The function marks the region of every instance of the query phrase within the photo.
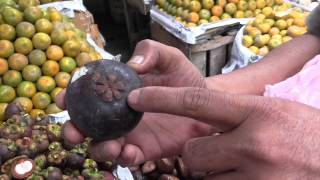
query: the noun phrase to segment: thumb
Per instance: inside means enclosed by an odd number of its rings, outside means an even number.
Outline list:
[[[250,116],[252,112],[257,112],[257,110],[260,99],[259,97],[252,96],[234,95],[223,93],[201,88],[178,88],[156,87],[147,87],[132,91],[129,95],[128,100],[129,105],[136,110],[144,112],[164,113],[188,117],[195,119],[214,126],[223,130],[229,130],[238,126]]]

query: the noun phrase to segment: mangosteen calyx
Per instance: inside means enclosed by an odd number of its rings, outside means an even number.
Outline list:
[[[96,142],[118,138],[130,132],[139,122],[144,113],[133,110],[127,103],[127,98],[130,92],[135,89],[141,88],[143,84],[136,72],[123,63],[107,60],[102,60],[86,64],[79,72],[82,76],[77,78],[73,78],[67,89],[66,98],[66,106],[72,122],[85,136],[92,138]]]

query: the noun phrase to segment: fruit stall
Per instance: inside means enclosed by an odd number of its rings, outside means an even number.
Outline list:
[[[86,98],[76,101],[76,97],[85,97],[78,88],[87,88],[90,96],[98,95],[103,98],[93,100],[100,103],[126,99],[121,96],[129,91],[123,87],[129,76],[131,89],[142,86],[135,73],[118,64],[120,57],[108,52],[105,33],[100,30],[105,28],[97,23],[93,11],[91,13],[84,3],[93,3],[98,1],[66,0],[0,0],[0,166],[0,179],[104,179],[161,179],[201,179],[204,174],[200,172],[190,172],[179,156],[150,161],[135,167],[121,167],[111,162],[99,163],[91,159],[88,153],[88,145],[93,141],[89,137],[82,144],[72,145],[62,138],[62,125],[72,117],[81,130],[100,140],[121,136],[124,131],[116,135],[109,131],[98,135],[99,128],[109,128],[102,124],[94,129],[83,122],[97,114],[106,119],[110,116],[124,117],[120,113],[129,114],[133,112],[119,111],[112,112],[106,107],[102,112],[78,114],[90,108],[101,109],[103,107],[86,104]],[[319,2],[303,0],[148,0],[124,0],[118,1],[110,0],[108,4],[114,21],[126,29],[128,39],[124,51],[132,50],[139,40],[149,38],[177,48],[183,52],[204,76],[211,76],[236,70],[257,62],[275,48],[307,32],[306,18]],[[68,87],[68,100],[72,105],[67,105],[69,113],[59,108],[56,103],[58,94]],[[143,115],[134,113],[125,117],[133,122],[125,127],[128,132],[135,126],[135,119]],[[122,74],[113,70],[115,66],[123,69]],[[119,122],[111,122],[110,126],[120,127]],[[119,108],[127,106],[126,101],[121,101]],[[89,72],[91,78],[81,78]],[[76,106],[78,102],[87,106]],[[108,8],[102,1],[103,8]],[[105,74],[109,70],[112,75]],[[99,139],[102,135],[107,138]],[[104,76],[97,75],[96,71]]]

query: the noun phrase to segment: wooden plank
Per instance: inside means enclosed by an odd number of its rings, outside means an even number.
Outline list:
[[[192,63],[193,64],[197,67],[204,77],[205,75],[206,77],[207,71],[207,52],[205,51],[203,52],[201,52],[193,53],[189,58]]]
[[[225,66],[227,59],[227,57],[228,45],[225,45],[218,48],[211,50],[210,53],[209,68],[210,66],[209,72],[209,76],[218,75],[216,74],[221,74],[221,71],[224,66]]]
[[[218,47],[223,46],[227,44],[229,44],[233,42],[235,37],[233,36],[222,36],[222,37],[208,41],[208,42],[200,44],[201,45],[196,45],[192,46],[191,52],[197,52],[206,51],[218,48]]]

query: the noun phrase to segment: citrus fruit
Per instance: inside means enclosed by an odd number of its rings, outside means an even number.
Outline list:
[[[27,38],[23,37],[21,37],[17,39],[16,40],[14,43],[14,48],[17,53],[20,53],[26,55],[30,53],[33,49],[33,45],[31,40]]]
[[[200,9],[199,15],[200,19],[202,19],[209,20],[211,16],[211,15],[210,11],[206,9],[202,9],[201,11]]]
[[[71,72],[71,76],[73,76],[75,72],[76,73],[80,68],[78,67],[76,68]]]
[[[194,23],[199,23],[197,22],[201,19],[200,18],[198,14],[199,13],[191,12],[190,14],[189,12],[188,21]]]
[[[40,66],[46,61],[46,55],[42,50],[34,49],[36,50],[31,51],[29,55],[28,54],[28,58],[30,63],[31,64],[35,65]]]
[[[211,9],[211,12],[214,17],[215,16],[220,17],[223,13],[223,8],[221,6],[217,5],[215,6]]]
[[[265,7],[262,9],[262,13],[268,18],[272,18],[274,16],[273,9],[270,7]]]
[[[166,0],[156,0],[157,6],[158,4],[161,8],[165,8],[164,7]]]
[[[71,40],[78,39],[78,37],[76,33],[77,32],[75,32],[71,30],[67,30],[69,31],[65,31],[66,37],[67,35],[67,40]],[[175,16],[175,13],[177,12],[175,12],[170,13],[174,16]]]
[[[51,34],[52,43],[56,45],[60,45],[64,44],[67,40],[68,39],[67,35],[65,31],[60,29],[61,30],[53,30]]]
[[[207,24],[209,23],[209,21],[205,19],[200,19],[198,23],[198,25]]]
[[[28,58],[24,55],[22,54],[16,53],[12,55],[11,55],[8,60],[8,64],[11,69],[19,71],[23,70],[24,67],[28,65]]]
[[[214,3],[214,1],[212,0],[202,0],[202,7],[205,9],[209,10],[213,7]]]
[[[265,20],[262,22],[267,23],[272,27],[275,23],[275,21],[276,20],[272,19],[267,18],[269,19],[263,19]]]
[[[255,16],[259,15],[262,11],[261,9],[256,9],[255,11],[254,9],[254,14]]]
[[[22,80],[22,76],[20,72],[15,70],[10,70],[6,72],[3,76],[3,83],[6,85],[8,85],[12,87],[17,87]]]
[[[260,48],[268,44],[270,38],[265,37],[267,36],[261,35],[257,35],[254,40],[254,45]]]
[[[237,10],[237,6],[233,3],[228,3],[225,7],[225,12],[230,15],[231,15],[235,14]]]
[[[176,0],[176,6],[181,7],[182,7],[183,1],[184,0]]]
[[[255,11],[257,7],[256,8],[257,4],[256,6],[256,1],[254,0],[249,0],[248,5],[248,9],[252,11]]]
[[[42,71],[43,75],[47,76],[51,76],[52,77],[56,75],[60,70],[59,64],[56,61],[50,60],[46,61],[42,66]]]
[[[288,27],[293,25],[294,19],[290,18],[286,20],[287,24]]]
[[[281,45],[282,43],[282,39],[278,39],[274,38],[272,39],[268,42],[268,46],[270,50],[271,50]]]
[[[274,3],[274,0],[266,0],[266,5],[269,7],[273,7]]]
[[[0,85],[0,103],[9,103],[13,101],[16,96],[15,90],[10,86],[4,85]]]
[[[293,24],[294,25],[302,27],[305,27],[306,26],[305,21],[305,19],[303,18],[295,18]]]
[[[77,65],[80,67],[83,66],[88,63],[92,61],[92,60],[88,53],[80,53],[76,58]]]
[[[223,13],[221,17],[222,20],[227,19],[233,18],[228,14],[226,13]]]
[[[184,9],[181,7],[179,7],[178,9],[177,7],[176,16],[181,17],[182,13]]]
[[[5,111],[8,105],[7,103],[0,103],[0,121],[3,122],[6,120],[5,117]]]
[[[32,26],[34,25],[28,22],[22,22],[20,23],[16,26],[16,28],[17,36],[20,37],[32,38],[35,33],[35,31],[36,31],[34,26]]]
[[[0,58],[0,75],[2,75],[8,71],[8,66],[9,68],[7,60]]]
[[[61,47],[54,45],[50,45],[46,52],[46,54],[48,59],[58,61],[63,58],[64,54],[63,49]]]
[[[189,9],[190,4],[190,0],[183,0],[182,4],[183,8],[188,9]]]
[[[32,109],[30,113],[29,113],[32,119],[37,119],[42,117],[46,114],[45,113],[43,110],[37,109]]]
[[[49,12],[49,17],[51,22],[62,22],[63,20],[63,16],[57,11],[53,11],[55,12]]]
[[[18,0],[18,3],[19,5],[23,10],[27,8],[28,7],[32,6],[36,6],[39,5],[39,1],[37,0]]]
[[[261,23],[263,24],[260,24],[257,26],[259,30],[263,33],[268,33],[271,28],[270,24],[266,23]]]
[[[287,34],[287,30],[281,30],[280,33],[281,36],[286,36]]]
[[[0,58],[7,58],[13,54],[14,52],[14,47],[12,43],[10,41],[6,40],[0,40]]]
[[[41,8],[37,6],[29,6],[31,7],[27,7],[24,11],[24,19],[33,24],[39,19],[42,18],[43,14]]]
[[[51,102],[50,96],[46,93],[42,92],[39,92],[35,94],[32,98],[32,102],[34,106],[36,109],[40,109],[42,110],[47,108],[47,107]]]
[[[278,19],[275,23],[275,28],[276,26],[279,30],[283,30],[287,28],[287,22],[285,20],[281,19],[279,21]]]
[[[51,22],[48,20],[43,18],[38,20],[37,20],[35,24],[35,29],[36,27],[37,32],[43,32],[41,33],[51,34],[52,30],[53,30],[53,26]]]
[[[269,50],[267,46],[265,46],[261,48],[260,47],[258,55],[263,56],[267,55],[269,52]]]
[[[285,43],[293,39],[293,38],[289,36],[285,36],[282,38],[282,42]]]
[[[45,33],[39,32],[34,35],[32,39],[33,45],[36,49],[45,50],[51,45],[51,39],[49,35]]]
[[[269,35],[272,36],[280,33],[280,30],[276,27],[272,27],[269,32]]]
[[[246,35],[244,37],[243,35],[243,39],[242,42],[244,46],[250,48],[248,47],[252,46],[253,42],[253,40],[251,36]]]
[[[259,48],[255,46],[252,46],[248,49],[255,54],[258,54],[259,52]]]
[[[52,91],[50,94],[51,98],[53,102],[56,102],[56,98],[57,96],[63,89],[59,87],[57,87],[53,90]]]
[[[263,9],[266,5],[266,1],[264,0],[256,0],[256,4],[258,9]]]
[[[198,1],[194,0],[190,2],[189,9],[191,12],[196,12],[196,13],[200,11],[201,9],[201,3]]]
[[[62,112],[64,110],[61,110],[54,102],[53,104],[49,104],[45,111],[47,115],[48,114],[54,114]]]
[[[266,19],[266,16],[263,14],[258,14],[256,17],[256,19],[262,20]]]
[[[281,5],[285,2],[282,0],[275,0],[275,2],[277,5]]]
[[[279,34],[275,34],[277,35],[274,35],[270,38],[275,39],[282,39],[282,36]]]
[[[63,88],[67,88],[68,85],[71,79],[71,75],[65,72],[59,72],[55,77],[55,79],[57,86]]]
[[[244,14],[245,18],[250,18],[254,17],[254,13],[250,10],[247,10],[247,12],[246,10]]]
[[[81,40],[80,43],[81,47],[80,45],[80,50],[81,52],[85,52],[89,53],[90,51],[90,46],[88,42],[83,40]]]
[[[34,65],[28,65],[23,69],[22,73],[23,79],[27,81],[36,82],[41,76],[41,70],[38,66]]]
[[[35,94],[37,90],[36,89],[36,85],[35,87],[34,83],[28,81],[24,81],[20,83],[17,88],[17,92],[18,96],[23,97],[31,97]]]
[[[77,67],[77,65],[76,61],[72,58],[68,57],[65,57],[61,59],[60,62],[59,61],[61,71],[70,73],[73,70]],[[81,55],[84,56],[83,53],[81,53],[78,55],[80,60],[80,58],[82,59]],[[82,66],[85,65],[81,62],[78,63]],[[89,62],[92,60],[88,61]]]
[[[240,1],[238,0],[228,0],[228,3],[234,3],[236,4]]]
[[[215,22],[220,20],[220,18],[216,16],[212,16],[209,21],[210,22]]]
[[[63,51],[66,56],[72,57],[76,57],[80,52],[80,43],[78,41],[74,40],[69,40],[65,42],[63,46]]]
[[[7,6],[2,9],[2,13],[1,13],[3,18],[6,23],[11,25],[14,26],[15,26],[23,20],[23,14],[21,12],[14,8],[10,7]]]
[[[1,24],[0,27],[0,39],[3,40],[10,40],[8,41],[14,40],[16,36],[16,32],[14,27],[8,24]]]
[[[237,9],[241,11],[246,11],[248,8],[248,3],[244,0],[240,0],[237,5]]]
[[[292,25],[294,26],[290,26],[287,30],[288,35],[294,38],[295,37],[301,36],[302,35],[307,32],[306,29],[298,26]]]
[[[226,4],[227,4],[227,0],[216,0],[216,4],[222,7],[223,9]]]
[[[261,35],[262,34],[260,30],[256,28],[254,28],[250,31],[252,32],[249,32],[249,35],[253,38],[254,38],[258,35]]]
[[[28,113],[32,110],[33,106],[33,104],[31,100],[29,98],[25,97],[18,97],[12,102],[18,103],[23,107],[24,111]]]
[[[186,27],[189,28],[197,27],[197,24],[190,22],[188,23],[187,23]]]
[[[235,15],[234,13],[234,18],[244,18],[244,16],[245,16],[243,11],[236,11]]]
[[[50,93],[56,86],[55,80],[52,77],[48,76],[41,76],[38,80],[36,84],[38,90],[42,92]]]

